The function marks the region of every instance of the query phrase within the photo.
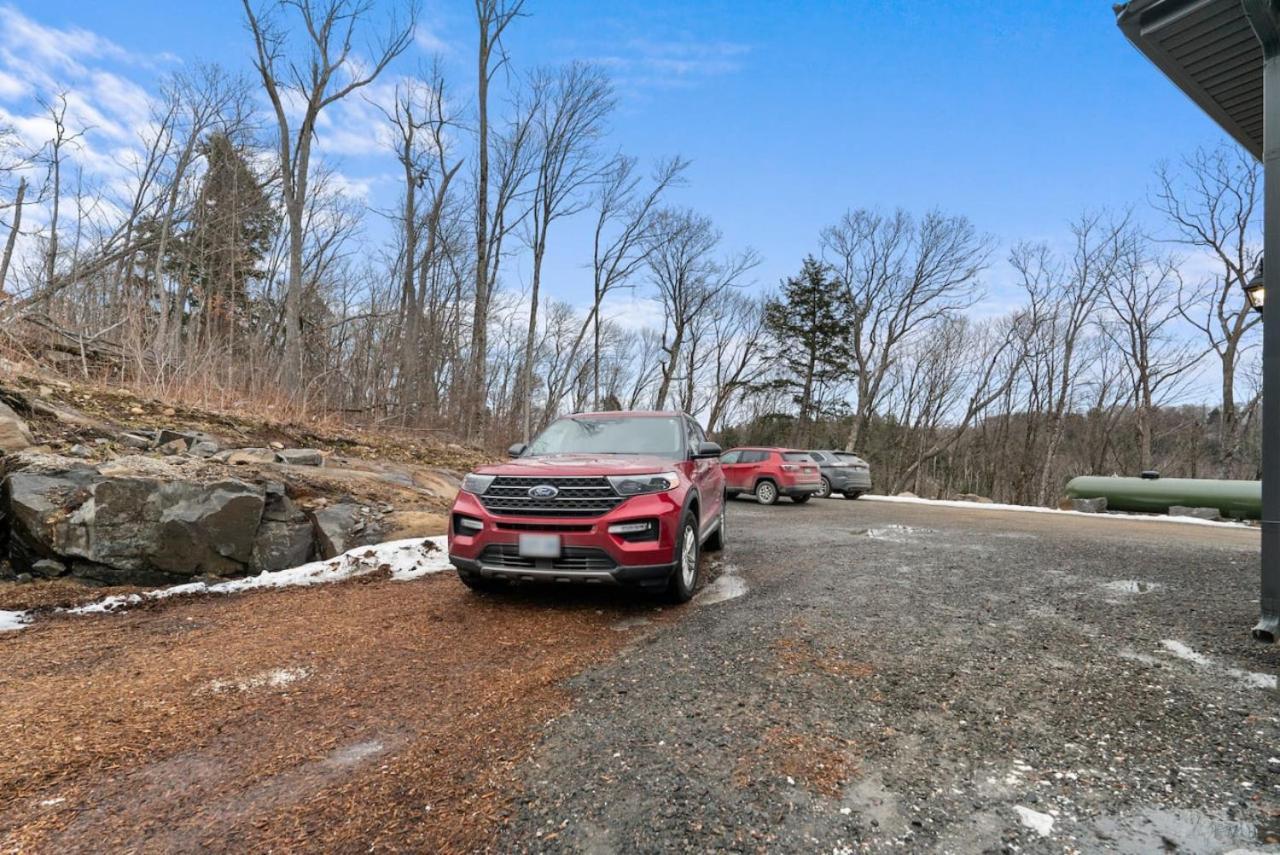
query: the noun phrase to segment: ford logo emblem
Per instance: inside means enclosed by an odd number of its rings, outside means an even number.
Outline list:
[[[551,499],[555,497],[559,494],[559,490],[555,486],[548,484],[541,484],[530,488],[527,492],[528,496],[535,499]]]

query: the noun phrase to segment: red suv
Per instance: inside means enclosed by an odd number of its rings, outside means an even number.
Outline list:
[[[721,550],[725,536],[725,484],[719,460],[720,446],[707,441],[702,429],[692,417],[676,412],[608,412],[572,415],[553,422],[532,442],[511,447],[511,462],[482,467],[467,475],[452,508],[448,539],[449,557],[463,583],[476,590],[492,590],[514,581],[617,583],[666,592],[675,602],[688,602],[697,586],[699,549]]]
[[[735,448],[721,455],[721,461],[729,499],[743,492],[753,493],[759,504],[770,505],[776,503],[780,495],[790,497],[794,503],[802,504],[821,489],[821,478],[819,466],[807,452],[780,448]]]

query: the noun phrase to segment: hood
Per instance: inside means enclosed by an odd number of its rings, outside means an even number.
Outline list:
[[[479,467],[474,471],[479,474],[533,477],[542,476],[608,475],[642,474],[670,471],[676,468],[678,461],[663,457],[625,454],[570,454],[520,458],[504,463]]]

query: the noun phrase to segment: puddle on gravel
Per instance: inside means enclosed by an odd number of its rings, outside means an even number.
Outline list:
[[[1252,672],[1219,664],[1209,657],[1196,651],[1182,641],[1167,639],[1160,642],[1161,648],[1171,655],[1207,671],[1217,672],[1226,676],[1239,683],[1252,688],[1269,689],[1277,689],[1277,676]]]
[[[1143,594],[1158,590],[1164,586],[1159,583],[1137,580],[1117,580],[1100,584],[1102,588],[1113,593],[1130,594]]]
[[[1095,834],[1106,843],[1108,848],[1127,853],[1145,853],[1166,851],[1205,852],[1219,852],[1258,842],[1260,833],[1252,823],[1217,819],[1197,810],[1148,808],[1136,814],[1119,817],[1104,817],[1095,824]]]
[[[741,597],[749,591],[746,580],[741,577],[736,566],[726,562],[723,566],[722,574],[696,595],[693,601],[695,605],[703,606],[716,604]]]
[[[853,534],[867,537],[871,539],[897,543],[908,543],[918,539],[919,535],[930,533],[934,530],[894,524],[879,527],[853,530]]]

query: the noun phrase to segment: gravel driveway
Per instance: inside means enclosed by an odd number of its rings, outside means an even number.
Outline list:
[[[834,500],[765,508],[734,502],[729,543],[710,599],[613,660],[573,679],[574,709],[553,724],[523,771],[524,795],[499,849],[602,852],[728,850],[838,853],[899,847],[945,851],[1225,851],[1241,847],[1268,850],[1280,834],[1280,751],[1275,680],[1280,654],[1248,639],[1257,609],[1257,533],[1253,531],[1167,523]],[[723,600],[724,573],[746,594]]]
[[[713,578],[689,607],[674,609],[614,590],[549,588],[481,598],[445,574],[405,583],[377,574],[342,584],[165,601],[111,616],[45,618],[0,640],[0,852],[191,851],[795,852],[910,851],[1268,851],[1280,829],[1280,748],[1275,681],[1280,652],[1248,640],[1256,614],[1258,534],[1246,529],[865,501],[731,507],[728,550],[705,567]]]

